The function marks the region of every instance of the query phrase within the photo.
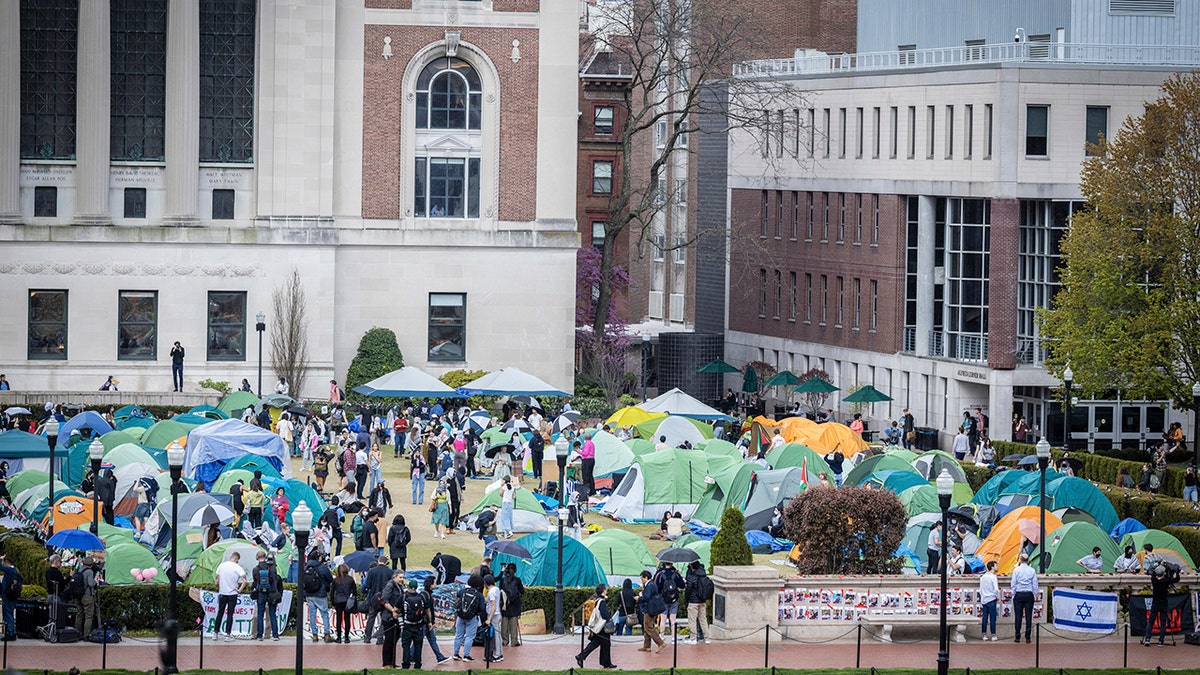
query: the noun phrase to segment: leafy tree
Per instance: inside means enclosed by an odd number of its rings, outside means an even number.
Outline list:
[[[798,386],[812,379],[818,379],[832,385],[832,378],[828,372],[817,367],[813,367],[798,376]],[[810,409],[815,411],[821,409],[829,397],[830,393],[814,392],[804,393],[804,399],[805,403]]]
[[[894,554],[905,533],[908,516],[903,505],[895,494],[887,490],[863,488],[810,487],[791,500],[784,511],[784,525],[787,537],[799,545],[798,571],[802,574],[895,574],[900,572],[902,560]]]
[[[350,390],[404,366],[403,358],[394,331],[384,328],[374,327],[365,332],[360,341],[357,352],[349,367],[345,380],[345,388],[348,394],[353,396]]]
[[[745,537],[744,526],[744,514],[737,508],[729,507],[724,512],[721,518],[719,529],[712,541],[710,552],[710,573],[715,566],[753,565],[753,554],[750,546]]]
[[[1076,383],[1085,394],[1102,395],[1119,389],[1125,398],[1169,399],[1183,409],[1192,407],[1191,386],[1200,379],[1200,257],[1200,73],[1176,74],[1164,82],[1162,98],[1147,104],[1143,116],[1128,118],[1115,138],[1102,140],[1083,167],[1081,189],[1089,208],[1075,214],[1061,246],[1067,264],[1060,270],[1062,283],[1050,310],[1041,312],[1042,332],[1051,347],[1047,368],[1060,374],[1069,363]]]
[[[291,276],[280,286],[273,290],[272,297],[271,364],[276,375],[286,378],[292,393],[296,398],[301,397],[308,368],[308,325],[306,296],[298,269],[293,268]]]

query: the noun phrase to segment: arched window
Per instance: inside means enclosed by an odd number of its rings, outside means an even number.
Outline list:
[[[480,130],[482,89],[479,75],[469,63],[456,57],[443,57],[435,60],[425,67],[418,78],[416,96],[416,125],[418,129],[461,129]]]
[[[457,57],[439,57],[425,66],[417,78],[415,121],[417,145],[414,160],[414,216],[419,217],[444,218],[478,218],[480,214],[482,86],[480,76],[471,64]]]

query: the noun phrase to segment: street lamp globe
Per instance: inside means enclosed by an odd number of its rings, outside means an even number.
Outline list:
[[[184,448],[176,441],[172,441],[166,450],[168,465],[169,469],[182,469],[186,454]]]
[[[89,457],[93,462],[97,462],[101,461],[105,452],[105,447],[99,439],[95,439],[89,446]]]
[[[946,468],[943,468],[936,480],[937,493],[941,496],[948,496],[952,495],[954,486],[954,480]]]
[[[292,518],[293,528],[296,533],[307,534],[311,531],[313,517],[313,513],[305,503],[302,502],[292,513]]]
[[[1040,439],[1036,445],[1036,454],[1040,461],[1045,461],[1050,458],[1051,447],[1048,441],[1044,438]]]

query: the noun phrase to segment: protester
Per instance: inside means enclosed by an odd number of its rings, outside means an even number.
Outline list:
[[[485,602],[485,614],[479,630],[485,631],[485,661],[496,662],[503,662],[503,651],[501,641],[500,629],[501,591],[496,585],[495,578],[491,574],[483,576]]]
[[[446,536],[445,531],[448,527],[449,521],[449,512],[447,488],[444,481],[440,481],[431,500],[431,522],[434,527],[434,537],[444,539]]]
[[[597,649],[600,651],[599,660],[603,669],[613,669],[618,667],[611,661],[611,636],[605,629],[612,617],[607,606],[606,597],[607,587],[603,584],[598,584],[595,589],[595,595],[590,602],[592,608],[587,620],[588,645],[575,658],[576,662],[580,668],[584,668],[584,663],[588,655]]]
[[[617,597],[617,614],[614,620],[617,627],[616,635],[623,635],[628,636],[632,635],[632,627],[639,624],[637,613],[637,596],[633,589],[631,579],[625,578]]]
[[[411,541],[411,530],[406,526],[404,515],[397,514],[387,532],[387,540],[392,569],[398,566],[401,571],[406,571],[407,546]]]
[[[363,642],[369,644],[374,638],[379,646],[383,641],[382,595],[392,575],[392,569],[388,567],[388,556],[380,556],[377,562],[373,563],[363,577],[361,590],[365,599],[364,603],[366,614]],[[379,620],[378,631],[376,624],[377,618]]]
[[[1038,591],[1038,582],[1037,573],[1029,566],[1029,555],[1023,552],[1020,556],[1020,562],[1013,571],[1010,582],[1010,588],[1013,598],[1013,609],[1015,621],[1015,633],[1014,642],[1020,642],[1020,636],[1023,618],[1025,622],[1025,642],[1030,644],[1033,621],[1033,608]]]
[[[999,587],[996,573],[997,561],[993,560],[987,563],[985,573],[980,577],[979,591],[982,623],[981,632],[982,639],[996,641],[996,621],[998,614]],[[990,623],[990,638],[988,633]]]
[[[685,642],[690,644],[711,643],[708,638],[709,628],[707,618],[707,602],[712,599],[715,590],[712,581],[707,575],[703,564],[699,561],[694,561],[689,564],[685,582],[685,594],[687,606],[689,637]]]
[[[1157,620],[1159,627],[1158,646],[1163,648],[1169,621],[1169,596],[1172,585],[1179,580],[1179,573],[1177,568],[1169,568],[1164,564],[1160,562],[1149,570],[1152,594],[1150,601],[1149,614],[1146,619],[1143,641],[1143,646],[1150,646],[1153,626]]]
[[[525,587],[522,581],[516,574],[517,568],[515,563],[508,563],[505,567],[499,583],[499,587],[504,595],[505,601],[501,610],[501,635],[503,646],[520,646],[522,642],[520,631],[520,619],[522,611],[522,604],[521,597],[525,592]]]
[[[659,632],[674,632],[676,619],[678,612],[679,591],[685,587],[685,581],[674,568],[673,563],[669,561],[664,561],[654,577],[654,582],[665,604],[665,611],[662,618],[663,622]]]
[[[16,640],[15,602],[17,598],[12,596],[18,591],[13,585],[20,582],[20,574],[6,556],[0,556],[0,573],[4,574],[0,588],[0,613],[3,617],[5,629],[5,633],[1,641],[6,642]],[[4,652],[7,653],[7,646]]]
[[[342,564],[337,567],[337,571],[330,589],[329,598],[334,609],[335,620],[334,643],[350,643],[350,602],[356,598],[357,586],[347,565]]]
[[[935,521],[930,530],[927,541],[927,550],[928,566],[926,572],[928,574],[936,574],[940,572],[939,561],[943,543],[943,538],[942,525],[940,521]]]
[[[411,458],[411,482],[412,504],[423,504],[425,496],[426,468],[426,461],[418,445],[409,447],[413,447]]]
[[[403,624],[401,635],[402,659],[401,669],[407,669],[411,666],[418,670],[422,668],[422,646],[431,621],[432,607],[427,606],[424,599],[419,590],[419,586],[417,580],[409,580],[402,598],[401,613]]]
[[[222,617],[225,617],[225,641],[229,642],[233,640],[232,629],[238,596],[247,583],[246,573],[239,563],[240,554],[235,551],[230,554],[230,558],[216,567],[215,574],[218,584],[218,611],[215,625],[219,628]]]
[[[659,633],[658,626],[660,618],[666,611],[666,605],[656,583],[651,583],[651,574],[647,571],[643,571],[640,576],[642,583],[642,592],[638,602],[639,609],[643,616],[642,621],[644,639],[643,645],[638,651],[649,652],[651,641],[658,646],[656,653],[660,653],[665,649],[666,645]]]
[[[271,500],[271,508],[276,524],[285,523],[290,509],[290,504],[283,487],[277,488],[275,496]]]
[[[1090,574],[1099,574],[1102,572],[1103,562],[1101,548],[1097,546],[1092,548],[1092,555],[1085,556],[1077,561],[1077,564],[1084,569],[1085,573]]]
[[[433,590],[435,586],[435,579],[431,576],[427,576],[422,583],[421,595],[424,602],[429,611],[429,619],[425,629],[425,638],[434,654],[438,665],[441,665],[451,660],[440,651],[434,629],[434,601]]]
[[[382,592],[380,601],[382,608],[382,627],[384,635],[382,646],[382,668],[396,668],[396,645],[400,638],[402,613],[404,593],[404,575],[402,571],[396,570]]]
[[[269,559],[265,551],[259,550],[256,555],[257,564],[252,573],[252,590],[251,595],[257,604],[254,627],[255,633],[255,640],[264,640],[264,619],[269,615],[269,625],[273,641],[279,641],[279,631],[277,609],[282,597],[283,581],[279,576],[274,561]]]
[[[302,578],[302,582],[307,602],[307,610],[311,635],[314,642],[318,642],[318,629],[317,618],[319,613],[321,620],[320,626],[323,630],[324,641],[328,643],[333,641],[329,616],[328,594],[334,580],[329,568],[323,561],[323,555],[317,548],[310,552]]]
[[[513,516],[515,493],[515,487],[513,486],[510,478],[505,476],[500,487],[501,503],[499,523],[500,536],[506,538],[511,538],[513,535]]]
[[[1114,573],[1124,573],[1137,574],[1141,572],[1141,559],[1135,555],[1135,548],[1131,545],[1126,545],[1124,549],[1124,555],[1118,557],[1114,563]]]
[[[469,579],[467,585],[456,594],[456,602],[455,636],[453,644],[452,659],[470,662],[475,660],[469,654],[479,626],[481,617],[486,611],[486,602],[483,592],[483,578],[474,577]]]

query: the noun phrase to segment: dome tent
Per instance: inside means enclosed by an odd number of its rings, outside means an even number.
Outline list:
[[[516,563],[516,574],[526,586],[555,586],[557,578],[558,533],[538,532],[521,537],[515,541],[530,552],[532,559],[523,559],[501,553],[494,558],[492,566],[494,575],[499,577],[499,572],[509,563]],[[604,571],[591,551],[580,542],[570,537],[563,537],[563,585],[571,587],[592,587],[607,580]]]
[[[514,532],[542,532],[550,529],[550,523],[545,514],[545,510],[532,492],[528,488],[519,487],[514,490],[513,521]],[[489,486],[483,496],[461,520],[467,524],[468,528],[473,528],[477,516],[486,507],[494,505],[499,507],[501,503],[501,494],[497,483]]]
[[[632,465],[622,481],[605,503],[601,512],[620,520],[658,520],[666,510],[681,512],[685,520],[691,518],[707,489],[706,478],[709,472],[707,456],[703,452],[695,450],[669,449],[651,453],[640,458]]]
[[[291,477],[287,449],[279,436],[269,431],[234,419],[212,422],[192,430],[188,437],[187,452],[184,468],[184,475],[210,485],[220,473],[225,465],[249,454],[264,458],[281,477]]]
[[[623,579],[628,578],[636,580],[642,571],[655,569],[657,561],[639,536],[628,531],[610,528],[591,535],[582,542],[593,554],[606,574],[610,585],[619,585]]]

